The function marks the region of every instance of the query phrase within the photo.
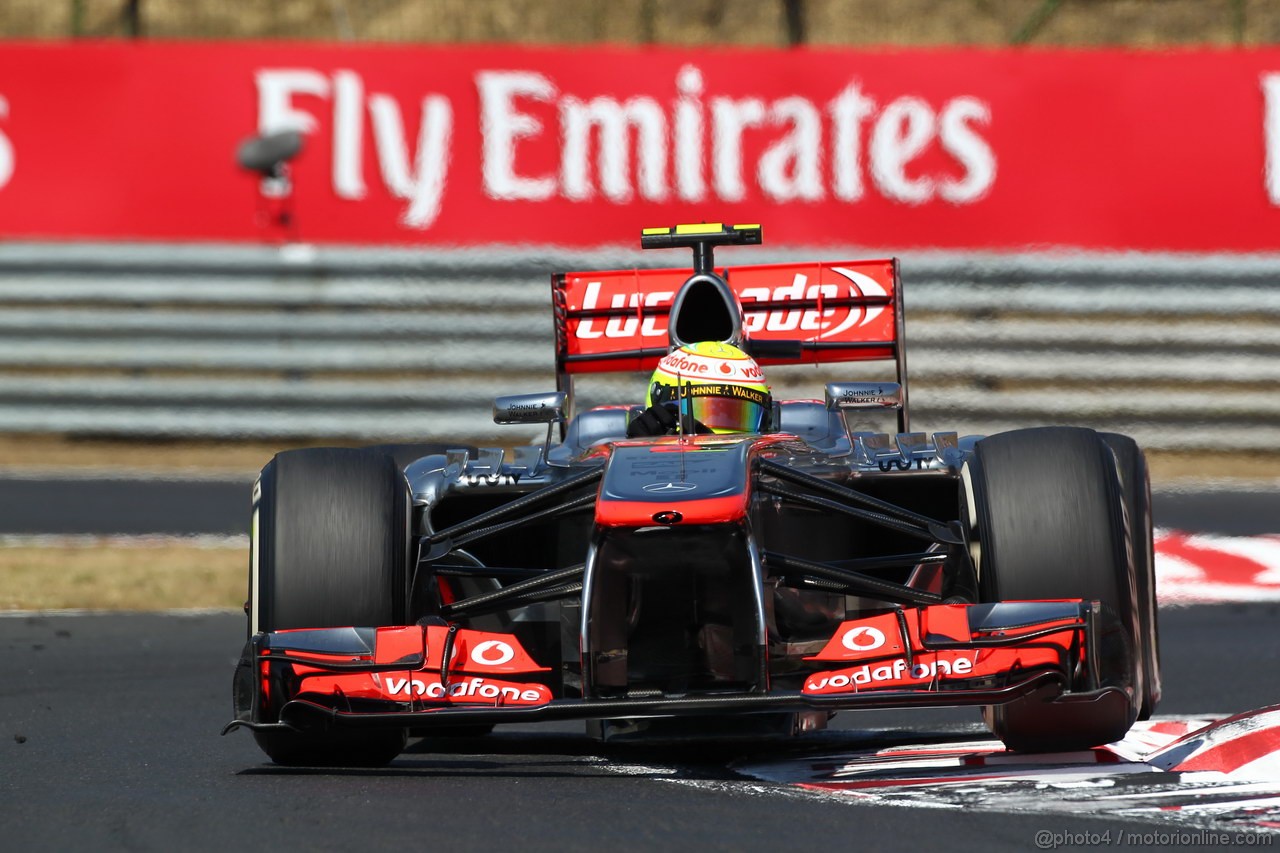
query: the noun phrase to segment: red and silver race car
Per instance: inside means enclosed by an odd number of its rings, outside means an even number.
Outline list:
[[[514,450],[430,447],[404,466],[380,449],[306,449],[279,453],[254,484],[248,640],[234,678],[235,727],[248,727],[270,759],[282,764],[379,764],[393,759],[412,735],[483,730],[501,723],[577,719],[606,739],[681,730],[798,732],[822,728],[837,710],[969,705],[981,707],[992,731],[1014,750],[1078,749],[1114,741],[1153,711],[1160,694],[1148,476],[1143,454],[1129,437],[1063,426],[1017,430],[988,437],[910,432],[901,287],[895,260],[714,267],[714,247],[761,243],[759,226],[694,225],[645,230],[642,247],[693,249],[694,268],[568,273],[552,277],[558,391],[499,398],[493,407],[497,423],[547,424],[546,441]],[[823,400],[779,401],[751,432],[705,433],[680,421],[671,434],[627,436],[643,407],[607,406],[573,413],[573,379],[584,373],[650,370],[673,350],[698,341],[740,347],[762,365],[887,360],[898,381],[829,383]],[[871,416],[896,420],[894,434],[858,429]]]

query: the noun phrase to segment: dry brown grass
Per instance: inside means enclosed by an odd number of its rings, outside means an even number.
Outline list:
[[[117,441],[97,439],[74,439],[56,435],[6,435],[0,435],[0,468],[17,469],[106,468],[161,472],[190,471],[248,477],[257,472],[283,445],[265,442],[173,442]]]
[[[787,42],[782,0],[275,0],[251,4],[229,0],[141,0],[143,34],[155,38],[302,39],[430,43],[586,44],[590,43],[777,46]],[[1062,0],[1036,28],[1030,26],[1048,7],[1045,0],[804,0],[809,44],[832,46],[905,45],[1004,45],[1026,30],[1036,45],[1125,45],[1145,47],[1197,44],[1273,44],[1280,36],[1280,3],[1262,0]],[[78,33],[89,36],[123,36],[126,32],[120,0],[6,0],[0,4],[0,37],[59,38]],[[81,8],[78,25],[73,9]]]
[[[85,544],[42,546],[0,546],[0,610],[86,609],[116,611],[138,611],[184,608],[240,608],[245,601],[247,586],[247,549],[243,547],[202,547],[164,543],[121,544],[117,541],[107,545]]]
[[[1250,482],[1269,481],[1280,484],[1280,453],[1183,452],[1179,451],[1147,451],[1152,484],[1156,487],[1207,482]]]
[[[278,451],[305,447],[366,447],[372,441],[335,438],[296,440],[191,441],[84,439],[55,435],[22,435],[0,434],[0,471],[64,471],[73,476],[77,470],[119,471],[129,473],[163,473],[251,479]],[[429,442],[462,445],[475,444],[476,437],[433,436]],[[503,446],[501,442],[489,441],[485,446]]]

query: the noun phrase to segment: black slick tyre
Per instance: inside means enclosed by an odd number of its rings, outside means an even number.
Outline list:
[[[1158,608],[1153,547],[1153,528],[1149,474],[1145,455],[1132,438],[1116,433],[1100,433],[1101,437],[1115,455],[1129,530],[1129,543],[1133,559],[1138,617],[1138,637],[1141,650],[1142,678],[1143,687],[1138,720],[1148,720],[1153,714],[1162,694],[1159,651]]]
[[[405,624],[408,581],[410,500],[403,472],[390,456],[371,450],[319,448],[281,452],[263,469],[255,489],[250,580],[250,634],[294,628],[373,627]],[[374,766],[389,763],[404,747],[407,735],[404,728],[353,732],[334,730],[312,733],[280,731],[254,732],[258,745],[274,762],[287,765]]]
[[[1137,641],[1136,595],[1120,483],[1113,454],[1096,432],[1086,429],[1052,427],[1018,430],[980,440],[964,474],[968,520],[978,568],[980,600],[987,602],[1071,598],[1100,601],[1109,617],[1099,643],[1108,672],[1106,685],[1142,695],[1134,651]],[[1048,702],[1039,695],[984,709],[990,729],[1011,749],[1022,751],[1069,751],[1097,746],[1122,738],[1135,720],[1137,705],[1112,692],[1093,702]]]

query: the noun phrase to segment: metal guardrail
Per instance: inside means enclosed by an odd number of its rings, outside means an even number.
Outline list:
[[[650,255],[492,249],[483,253],[252,247],[11,244],[0,246],[0,431],[167,437],[336,437],[378,440],[526,440],[535,432],[491,425],[488,404],[498,394],[549,388],[554,380],[548,276],[551,271],[673,263]],[[1126,432],[1151,448],[1273,450],[1280,442],[1280,257],[1148,255],[1086,256],[953,254],[903,251],[902,257],[914,427],[980,433],[1035,424],[1070,423]],[[825,381],[865,376],[861,365],[771,370],[778,396],[816,397]],[[637,401],[644,382],[623,377],[587,383],[583,395],[587,403]],[[827,249],[808,252],[724,254],[723,263],[886,253]]]

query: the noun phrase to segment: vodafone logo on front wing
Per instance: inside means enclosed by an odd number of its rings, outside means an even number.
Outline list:
[[[515,704],[520,705],[541,704],[551,700],[551,694],[546,686],[538,684],[520,684],[489,680],[482,677],[464,677],[445,686],[434,676],[413,675],[409,677],[388,676],[381,681],[383,692],[391,698],[421,698],[458,702],[477,702],[489,704]]]
[[[477,644],[472,650],[470,654],[471,661],[482,666],[498,666],[510,662],[515,656],[515,650],[508,644],[499,640],[489,640]]]
[[[460,671],[509,674],[544,672],[549,670],[537,664],[514,636],[462,629],[458,633],[450,651],[448,668]],[[448,629],[443,626],[430,626],[426,629],[429,669],[438,671],[443,665],[442,654],[447,642]]]
[[[970,652],[971,657],[965,657],[959,654],[945,656],[941,654],[927,658],[918,658],[912,665],[902,658],[876,665],[869,664],[846,671],[817,673],[809,677],[804,684],[803,693],[823,693],[855,691],[862,686],[905,684],[934,681],[956,676],[969,676],[973,673],[977,652]]]
[[[843,646],[851,651],[860,652],[872,651],[883,646],[886,641],[885,635],[879,630],[872,627],[861,626],[853,628],[845,633],[841,641]]]

